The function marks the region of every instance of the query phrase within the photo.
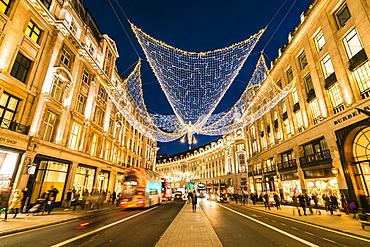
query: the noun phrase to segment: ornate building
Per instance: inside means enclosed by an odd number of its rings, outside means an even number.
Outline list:
[[[177,167],[186,170],[196,170],[193,180],[205,183],[214,190],[225,190],[236,191],[241,190],[248,185],[247,190],[259,193],[266,191],[279,193],[284,200],[290,201],[294,193],[304,192],[321,195],[327,193],[343,194],[350,200],[357,200],[362,207],[370,211],[368,200],[370,196],[370,106],[369,102],[370,90],[370,63],[368,59],[370,39],[370,2],[363,0],[315,0],[301,16],[298,26],[289,34],[288,41],[278,52],[278,57],[271,64],[270,76],[281,89],[291,81],[295,81],[295,88],[272,110],[246,128],[195,150],[159,159],[157,169],[165,176],[171,176],[171,167]],[[243,166],[247,166],[245,174]]]
[[[80,0],[0,0],[0,125],[0,190],[8,187],[17,188],[28,187],[32,192],[32,203],[47,189],[57,188],[60,192],[56,201],[61,201],[65,191],[71,188],[82,189],[114,190],[119,191],[122,172],[126,167],[139,166],[153,169],[156,155],[156,143],[132,127],[117,110],[110,100],[103,85],[114,85],[123,80],[118,74],[115,63],[119,55],[114,41],[107,36],[102,34]]]

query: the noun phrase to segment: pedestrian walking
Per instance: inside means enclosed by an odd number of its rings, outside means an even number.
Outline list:
[[[87,201],[88,203],[89,197],[89,193],[87,189],[85,189],[82,194],[81,208],[84,209],[86,205]]]
[[[318,196],[315,194],[313,194],[312,197],[311,197],[314,202],[314,206],[316,210],[316,213],[319,215],[321,215],[321,211],[319,210],[318,201]]]
[[[107,197],[107,202],[110,203],[112,198],[112,193],[109,191],[108,190]]]
[[[43,214],[47,211],[50,212],[50,207],[48,205],[48,201],[50,201],[51,191],[52,190],[46,190],[48,191],[44,192],[42,196],[37,201],[38,203],[36,204],[41,204],[35,213],[39,214],[39,210],[41,209],[41,214]]]
[[[10,208],[12,208],[13,209],[15,213],[13,217],[14,218],[16,218],[17,214],[18,214],[21,207],[23,195],[19,189],[16,189],[13,194],[13,199],[12,197]]]
[[[295,215],[295,210],[297,210],[299,216],[300,215],[301,215],[299,207],[299,203],[298,196],[296,193],[293,195],[293,199],[292,197],[294,206],[293,209],[293,215]]]
[[[311,203],[312,198],[307,194],[309,193],[305,193],[305,197],[306,205],[312,215],[313,213],[313,212],[312,208]]]
[[[333,215],[334,210],[337,211],[337,216],[341,216],[341,213],[340,212],[338,200],[335,194],[334,193],[330,196],[331,206],[331,215]]]
[[[111,195],[111,200],[113,206],[116,199],[117,195],[115,191],[113,191],[113,193]]]
[[[263,198],[265,209],[269,208],[267,209],[271,210],[270,207],[269,200],[269,196],[267,192],[263,195]]]
[[[72,199],[73,211],[75,211],[78,204],[79,204],[79,200],[80,196],[81,196],[79,191],[76,191],[74,194],[74,198]]]
[[[54,207],[55,202],[58,194],[59,193],[58,189],[54,187],[50,192],[49,200],[48,203],[49,201],[49,205],[48,208],[49,206],[48,214],[50,214]]]
[[[73,196],[72,189],[69,189],[65,196],[65,207],[64,211],[70,210],[69,209],[71,205],[72,197]]]
[[[278,211],[280,209],[281,211],[281,203],[279,195],[276,193],[275,192],[273,197],[275,202],[275,205]]]
[[[323,199],[326,212],[330,211],[330,204],[331,206],[330,198],[327,194],[323,194],[322,199]]]
[[[10,188],[6,188],[5,190],[1,191],[0,198],[0,212],[4,212],[4,217],[3,221],[6,221],[8,216],[8,212],[9,208],[8,207],[10,196]]]
[[[348,215],[350,214],[349,209],[348,202],[344,194],[342,192],[340,195],[341,204],[347,216]]]
[[[197,195],[195,191],[194,192],[193,194],[192,192],[192,198],[191,196],[192,200],[191,198],[192,208],[193,212],[196,212],[197,200]]]
[[[298,195],[299,206],[302,208],[304,215],[308,215],[306,213],[306,199],[304,194],[302,193],[300,193],[299,197]],[[299,211],[299,216],[301,216],[300,212]]]
[[[28,210],[29,201],[30,197],[30,192],[27,187],[22,190],[23,196],[22,200],[21,213],[26,213]]]

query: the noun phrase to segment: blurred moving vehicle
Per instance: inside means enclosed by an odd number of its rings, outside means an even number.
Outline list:
[[[174,200],[183,200],[183,195],[181,191],[176,191],[174,194]]]
[[[229,203],[230,201],[230,199],[228,195],[226,194],[221,194],[217,197],[217,201],[221,203]]]

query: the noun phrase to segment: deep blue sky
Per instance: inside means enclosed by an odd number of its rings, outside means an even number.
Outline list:
[[[278,13],[267,29],[232,85],[222,100],[215,112],[220,112],[233,106],[243,92],[252,73],[261,51],[264,50],[267,65],[277,57],[277,50],[287,42],[288,33],[294,29],[299,23],[299,17],[302,12],[307,10],[312,0],[184,0],[110,0],[118,14],[119,19],[116,16],[108,0],[83,0],[103,34],[107,34],[116,42],[120,56],[117,61],[118,70],[124,78],[132,71],[133,67],[129,68],[139,59],[135,49],[141,58],[146,58],[125,16],[117,4],[118,1],[123,10],[131,22],[151,36],[181,50],[199,52],[204,52],[226,47],[246,39],[268,25],[273,16]],[[142,71],[144,98],[148,109],[152,112],[163,114],[173,114],[172,110],[147,62],[144,61]],[[158,143],[159,154],[172,154],[188,150],[188,145],[177,140],[169,143]],[[211,141],[218,137],[212,136],[196,136],[198,143],[195,147]],[[292,6],[291,10],[283,22],[284,17]],[[135,48],[130,43],[130,38]],[[123,28],[118,20],[121,20]],[[282,10],[278,11],[283,4]],[[277,33],[273,34],[277,28]]]

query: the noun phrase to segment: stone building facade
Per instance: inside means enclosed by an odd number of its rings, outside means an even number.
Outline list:
[[[0,179],[0,189],[28,187],[32,193],[31,202],[35,202],[42,192],[55,187],[60,191],[56,202],[62,201],[64,193],[71,188],[78,190],[86,189],[90,190],[120,191],[120,182],[125,168],[135,166],[153,169],[157,150],[155,141],[145,136],[128,123],[110,100],[103,85],[114,85],[124,79],[119,76],[115,63],[119,55],[114,41],[101,33],[93,19],[80,0],[0,0]]]
[[[248,192],[270,192],[279,193],[284,200],[290,201],[295,193],[317,194],[320,198],[324,194],[335,194],[339,197],[342,192],[349,200],[356,200],[360,206],[370,212],[370,120],[370,64],[367,54],[370,54],[370,2],[365,0],[314,0],[308,10],[299,17],[299,24],[288,36],[288,41],[278,52],[278,56],[271,64],[270,76],[278,87],[283,87],[294,80],[295,88],[275,107],[251,125],[234,133],[224,136],[213,144],[178,155],[159,158],[158,169],[168,176],[170,171],[167,167],[185,165],[183,169],[190,170],[197,169],[193,179],[221,190],[226,187],[235,191],[242,190],[246,183]],[[218,174],[216,166],[202,157],[200,153],[214,157],[226,172]],[[189,168],[187,164],[198,164]]]

